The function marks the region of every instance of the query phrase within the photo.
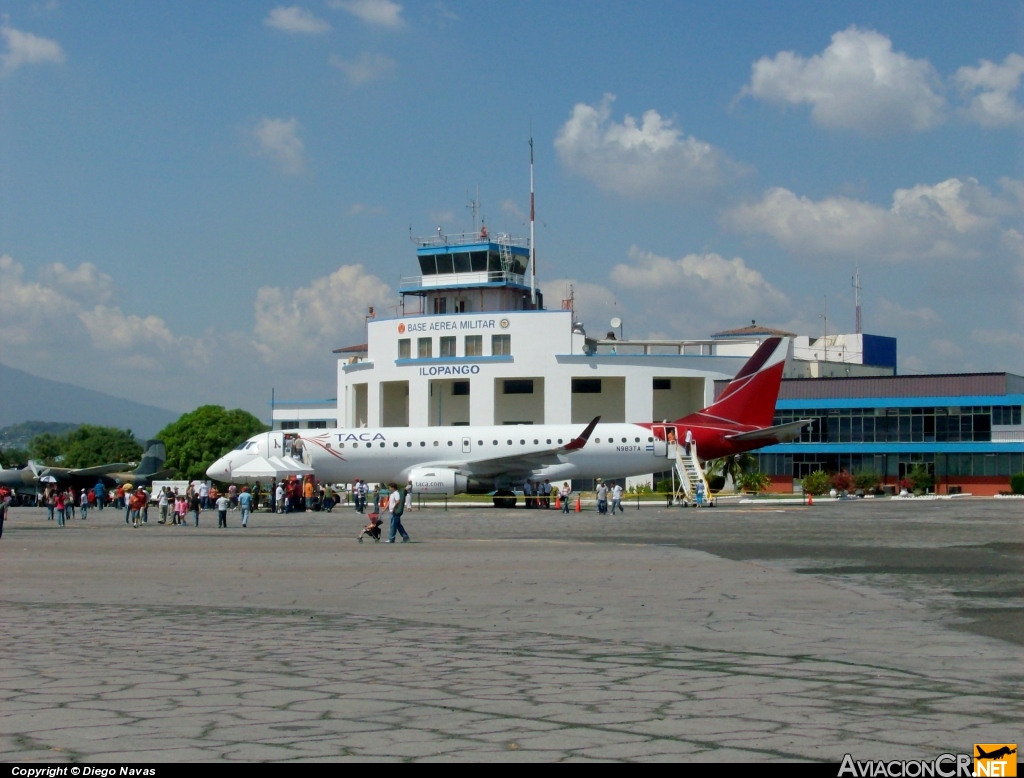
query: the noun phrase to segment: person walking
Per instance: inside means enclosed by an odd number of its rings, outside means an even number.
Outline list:
[[[54,509],[56,514],[57,526],[65,527],[65,494],[62,492],[57,492],[53,499],[54,499]]]
[[[167,487],[162,487],[158,500],[158,504],[160,516],[157,523],[166,525],[168,517],[169,497]]]
[[[696,487],[696,505],[699,509],[703,507],[704,497],[704,485],[702,480],[698,480]]]
[[[612,497],[611,514],[614,515],[617,507],[620,513],[625,513],[621,505],[623,490],[622,486],[616,483],[612,488]]]
[[[404,488],[400,490],[396,483],[390,483],[391,492],[388,503],[388,507],[391,513],[389,535],[389,539],[385,542],[390,543],[395,543],[396,534],[401,534],[403,542],[409,542],[410,538],[408,534],[401,523],[401,517],[404,512],[406,503],[406,491]]]
[[[608,505],[607,501],[608,487],[600,478],[597,480],[596,493],[598,514],[607,514]]]
[[[243,486],[241,491],[238,495],[237,499],[241,517],[242,528],[247,527],[247,522],[250,514],[252,503],[252,496],[249,491],[247,486]]]
[[[285,493],[283,483],[283,481],[277,484],[275,492],[275,502],[276,512],[283,515],[284,509]]]
[[[104,505],[106,490],[102,481],[98,481],[96,485],[92,488],[96,498],[97,510],[103,511]]]
[[[7,518],[7,515],[12,498],[12,493],[4,489],[3,492],[0,496],[0,538],[2,538],[4,524]]]
[[[81,493],[81,500],[80,504],[81,512],[81,519],[86,520],[89,507],[89,498],[87,490],[83,489]]]
[[[568,482],[564,482],[559,494],[562,504],[562,513],[568,514],[570,509],[569,506],[569,498],[572,491]]]
[[[216,506],[218,513],[218,528],[227,528],[227,512],[230,506],[230,500],[225,494],[221,494],[216,501]]]
[[[66,518],[72,520],[75,518],[77,499],[74,487],[68,487],[65,503]]]
[[[201,507],[201,499],[196,491],[193,491],[190,499],[189,504],[194,516],[194,523],[195,527],[199,527],[199,518]]]

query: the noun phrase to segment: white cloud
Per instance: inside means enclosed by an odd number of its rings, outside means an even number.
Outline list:
[[[878,323],[877,327],[888,332],[899,332],[911,330],[931,331],[942,323],[942,317],[932,308],[928,306],[920,306],[916,308],[907,307],[883,297],[879,299],[877,311],[875,317]]]
[[[740,93],[776,104],[810,104],[812,118],[822,126],[853,130],[872,135],[901,131],[927,130],[941,123],[945,118],[946,102],[940,91],[940,79],[931,64],[925,59],[912,59],[902,52],[893,52],[891,40],[881,33],[852,26],[833,35],[831,44],[820,54],[805,58],[793,52],[781,52],[772,58],[765,57],[754,63],[749,84]]]
[[[978,67],[962,66],[953,76],[953,82],[970,101],[965,111],[967,116],[983,126],[992,127],[1019,125],[1024,121],[1024,110],[1014,97],[1024,73],[1024,57],[1014,53],[1007,56],[1001,66],[987,60],[982,60]]]
[[[265,25],[285,32],[299,34],[321,34],[331,30],[331,25],[325,20],[319,19],[311,12],[298,6],[279,6],[272,9],[264,20]]]
[[[301,172],[304,167],[304,144],[297,134],[299,126],[295,117],[286,120],[263,117],[258,123],[252,132],[259,145],[258,154],[274,159],[278,163],[284,173],[293,175]]]
[[[790,251],[811,256],[852,257],[864,260],[914,260],[944,258],[966,259],[978,257],[1003,240],[1008,230],[1024,216],[1014,182],[1001,180],[1002,193],[994,194],[975,180],[954,178],[932,185],[920,185],[894,191],[890,208],[846,197],[830,197],[816,202],[783,188],[769,189],[758,202],[734,208],[724,216],[725,223],[738,231],[769,235]]]
[[[689,309],[697,313],[714,311],[714,316],[732,318],[781,314],[790,305],[787,296],[768,282],[760,272],[749,267],[742,258],[726,259],[715,253],[687,255],[678,259],[662,257],[634,246],[628,252],[629,262],[616,265],[611,272],[611,280],[617,289],[629,290],[657,296],[663,301],[655,310]]]
[[[368,24],[390,28],[399,28],[405,25],[401,15],[403,7],[392,0],[332,0],[328,5],[348,12]]]
[[[68,267],[58,262],[45,267],[42,273],[43,277],[48,279],[52,286],[68,297],[86,304],[98,304],[107,302],[114,294],[114,282],[111,276],[100,272],[95,265],[89,262],[84,263],[75,268]]]
[[[254,344],[268,364],[276,366],[306,364],[311,360],[329,360],[332,348],[365,342],[364,318],[370,305],[381,311],[394,295],[391,289],[374,275],[366,273],[362,265],[346,265],[324,278],[315,279],[309,286],[287,291],[277,287],[263,287],[258,290],[255,306]]]
[[[598,105],[576,104],[569,119],[561,129],[554,143],[561,160],[570,170],[587,178],[603,188],[630,196],[652,196],[661,194],[698,191],[719,186],[739,172],[740,168],[718,149],[691,136],[685,137],[671,119],[665,119],[655,110],[646,111],[639,122],[627,114],[622,123],[611,121],[611,105],[616,97],[607,93]]]
[[[116,293],[111,277],[87,262],[74,268],[55,263],[40,269],[37,280],[27,280],[24,267],[8,255],[0,255],[0,361],[44,377],[86,385],[91,388],[172,409],[185,410],[205,402],[224,404],[226,397],[258,409],[275,380],[273,372],[252,369],[262,361],[271,367],[288,367],[287,390],[331,397],[336,389],[331,348],[364,341],[364,315],[371,304],[382,313],[395,296],[388,286],[359,266],[346,266],[299,289],[261,288],[253,307],[254,321],[251,329],[243,325],[233,331],[211,330],[196,338],[177,333],[160,317],[96,302],[94,295],[108,296]]]
[[[354,203],[348,210],[348,216],[366,216],[379,215],[385,212],[382,206],[372,206],[361,203]]]
[[[527,220],[527,213],[512,199],[506,199],[501,202],[500,207],[502,212],[510,214],[520,220]]]
[[[0,56],[0,74],[7,75],[25,65],[49,63],[58,64],[65,62],[65,55],[62,48],[58,42],[15,29],[5,25],[0,28],[0,36],[6,41],[7,51]]]
[[[355,60],[343,60],[332,54],[329,60],[331,64],[343,71],[353,86],[360,86],[389,75],[396,69],[396,62],[387,56],[378,53],[362,52]]]

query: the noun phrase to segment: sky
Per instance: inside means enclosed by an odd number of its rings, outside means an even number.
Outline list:
[[[854,332],[853,274],[860,269],[864,331],[899,338],[899,372],[1009,371],[1024,374],[1024,90],[1024,7],[1019,3],[908,2],[520,2],[317,0],[296,5],[253,2],[93,2],[3,0],[0,4],[0,361],[32,373],[182,412],[207,403],[246,408],[266,418],[272,388],[277,399],[314,400],[336,396],[335,348],[364,342],[365,315],[397,316],[399,279],[418,273],[410,235],[469,231],[477,192],[489,229],[528,235],[530,137],[536,158],[538,282],[553,309],[572,287],[577,312],[591,333],[602,334],[617,315],[627,338],[698,338],[755,321],[801,334]]]

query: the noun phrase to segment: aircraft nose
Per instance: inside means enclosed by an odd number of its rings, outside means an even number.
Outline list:
[[[206,473],[207,477],[213,480],[224,481],[230,479],[230,460],[226,457],[222,457],[216,461],[207,469]]]

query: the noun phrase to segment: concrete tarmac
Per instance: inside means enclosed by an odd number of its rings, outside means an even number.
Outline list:
[[[351,510],[284,516],[256,513],[245,530],[234,511],[225,530],[208,511],[197,528],[150,524],[134,530],[109,508],[59,529],[40,509],[13,509],[0,542],[0,699],[0,761],[74,762],[228,760],[632,760],[745,761],[933,758],[944,752],[970,752],[974,743],[1021,742],[1024,717],[1021,684],[1024,673],[1024,501],[966,499],[928,502],[866,500],[816,506],[724,505],[713,509],[628,508],[624,516],[471,508],[407,512],[412,544],[355,543],[365,518]]]

